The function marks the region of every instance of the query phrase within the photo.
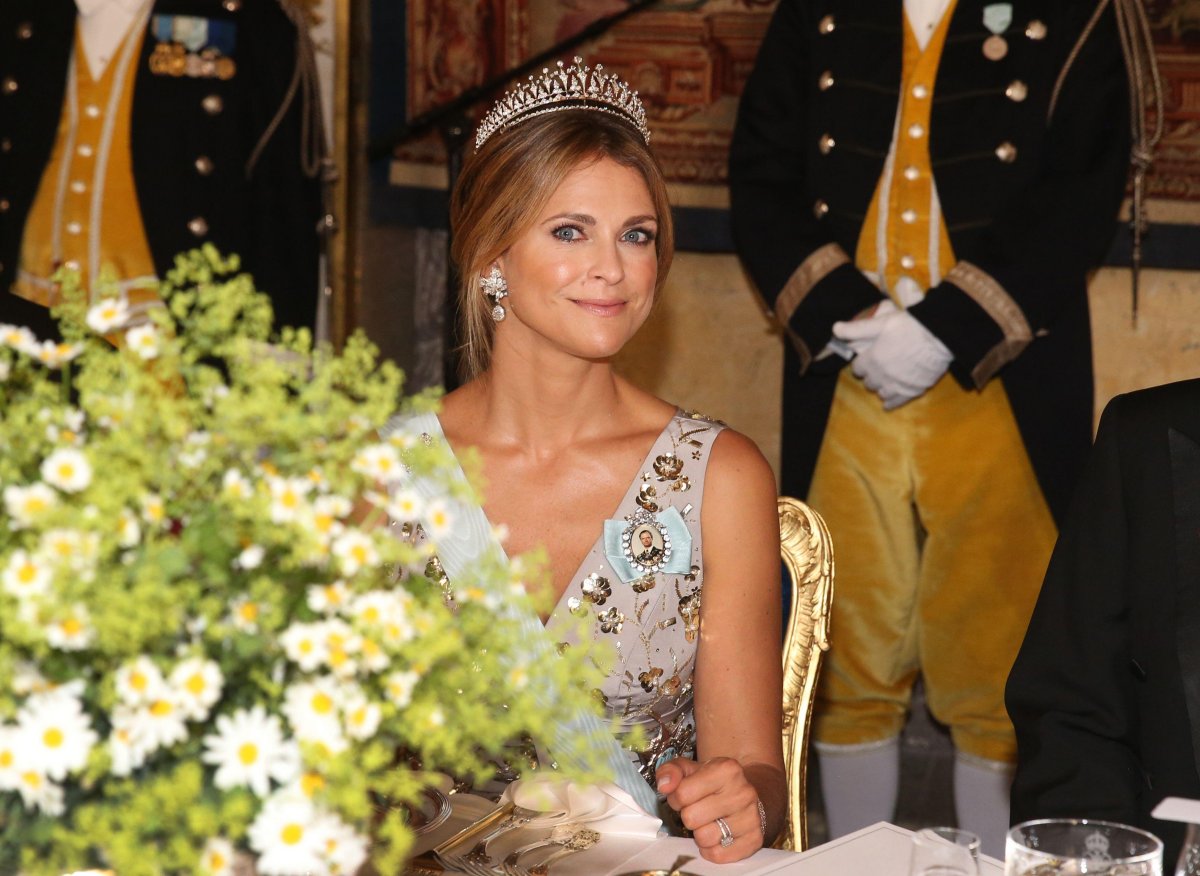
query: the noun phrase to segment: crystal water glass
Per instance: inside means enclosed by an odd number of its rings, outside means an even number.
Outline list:
[[[1132,876],[1162,876],[1163,844],[1157,837],[1145,831],[1118,823],[1088,819],[1044,819],[1022,823],[1011,829],[1007,835],[1005,858],[1005,876]]]

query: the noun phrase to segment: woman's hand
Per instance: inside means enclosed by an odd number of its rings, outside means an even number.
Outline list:
[[[718,757],[701,763],[679,757],[660,766],[656,772],[657,786],[660,793],[666,794],[667,803],[679,813],[684,826],[690,830],[702,856],[715,863],[727,863],[747,858],[762,847],[764,841],[759,812],[759,794],[747,776],[742,764],[733,758]],[[722,832],[717,822],[718,817],[724,820],[734,840],[727,846],[721,846]]]

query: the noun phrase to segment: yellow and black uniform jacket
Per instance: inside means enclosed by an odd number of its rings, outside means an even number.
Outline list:
[[[911,311],[954,355],[950,373],[967,389],[1001,378],[1050,509],[1060,519],[1090,440],[1093,396],[1086,276],[1103,258],[1113,234],[1129,158],[1128,85],[1111,9],[1104,13],[1061,83],[1053,115],[1050,99],[1067,59],[1096,7],[1096,0],[1016,0],[1007,4],[959,0],[952,15],[932,95],[929,141],[931,166],[956,265]],[[817,358],[831,337],[831,327],[880,301],[884,294],[852,264],[858,240],[893,138],[902,68],[904,8],[901,0],[780,0],[743,95],[731,150],[732,222],[740,256],[790,340],[785,357],[783,490],[804,496],[818,452],[841,357]],[[1008,6],[1012,17],[1000,35],[985,18],[985,7]],[[994,60],[984,53],[984,42],[997,34],[1004,40],[1004,56]]]

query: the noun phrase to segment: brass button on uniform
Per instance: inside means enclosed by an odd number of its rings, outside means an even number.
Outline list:
[[[916,84],[911,88],[911,93],[914,98],[921,99],[925,99],[928,95],[928,87],[922,84]]]
[[[84,112],[87,117],[93,119],[99,118],[101,114],[101,111],[99,107],[95,105],[89,105],[85,107]]]
[[[827,133],[821,136],[818,142],[819,151],[824,155],[828,155],[832,150],[836,143],[835,139]]]
[[[70,183],[70,189],[73,193],[82,194],[85,192],[87,187],[85,182],[81,180],[75,180]]]
[[[223,100],[220,95],[212,94],[205,97],[201,102],[204,110],[207,114],[214,116],[220,114],[223,110]]]
[[[900,265],[905,270],[912,270],[915,266],[916,263],[914,258],[909,255],[903,255],[900,259]]]
[[[818,86],[821,91],[825,91],[832,87],[835,83],[835,78],[832,71],[826,70],[820,76],[818,80]]]
[[[198,174],[202,176],[209,176],[213,171],[214,165],[211,159],[207,156],[201,155],[195,159],[194,165]]]
[[[829,205],[823,200],[818,199],[813,206],[813,212],[816,218],[820,219],[826,215],[829,211]]]
[[[10,208],[10,201],[6,198],[0,198],[0,213],[7,212]]]
[[[0,81],[0,90],[6,95],[10,95],[14,93],[19,89],[19,85],[16,79],[10,76]]]
[[[63,266],[69,270],[74,271],[80,271],[80,263],[75,260],[67,260]]]
[[[903,174],[906,180],[912,181],[916,180],[921,176],[918,167],[909,165],[904,169]]]
[[[1005,88],[1005,94],[1007,98],[1014,102],[1021,102],[1025,100],[1028,93],[1028,89],[1025,83],[1020,80],[1014,80]]]
[[[33,35],[33,25],[29,22],[22,22],[17,26],[16,35],[19,40],[29,40]]]
[[[1029,22],[1025,30],[1026,37],[1032,40],[1037,41],[1043,40],[1047,34],[1047,27],[1042,21],[1035,19]]]
[[[836,28],[836,24],[834,16],[831,14],[826,14],[820,21],[818,25],[819,34],[826,35],[833,32]]]
[[[906,224],[912,224],[916,222],[917,218],[917,212],[911,209],[907,209],[901,213],[900,219]]]
[[[240,10],[242,6],[242,0],[224,0],[222,5],[225,10],[229,12],[236,12]]]
[[[919,124],[911,124],[908,129],[908,135],[914,139],[918,139],[924,136],[925,130],[923,126]]]
[[[203,217],[195,217],[187,223],[188,230],[196,237],[204,237],[208,232],[208,225],[206,221]]]
[[[78,235],[82,233],[83,228],[80,222],[68,222],[66,226],[66,231],[72,235]]]
[[[81,144],[76,150],[78,155],[85,158],[91,157],[94,153],[93,147],[87,144]]]
[[[1014,162],[1017,156],[1017,148],[1011,142],[1005,141],[995,148],[995,154],[1000,161],[1004,163],[1010,163]]]

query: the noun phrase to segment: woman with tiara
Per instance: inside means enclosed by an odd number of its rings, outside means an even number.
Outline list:
[[[456,572],[482,551],[521,553],[540,546],[546,553],[556,607],[548,618],[528,621],[551,632],[569,615],[586,618],[592,636],[611,645],[617,660],[600,691],[607,716],[625,730],[640,728],[641,750],[628,752],[612,741],[617,782],[651,813],[664,801],[710,861],[727,862],[747,857],[777,835],[787,812],[781,744],[780,594],[775,479],[752,441],[717,422],[686,413],[638,388],[614,372],[611,360],[644,324],[674,255],[671,216],[662,172],[651,152],[642,104],[620,79],[576,60],[504,96],[483,120],[452,197],[453,259],[458,270],[466,383],[445,397],[440,414],[415,416],[395,425],[458,450],[477,448],[486,485],[482,505],[462,509],[449,544],[439,539],[439,554],[452,588]],[[594,716],[563,719],[564,727],[600,726]],[[508,532],[502,547],[495,532]]]

